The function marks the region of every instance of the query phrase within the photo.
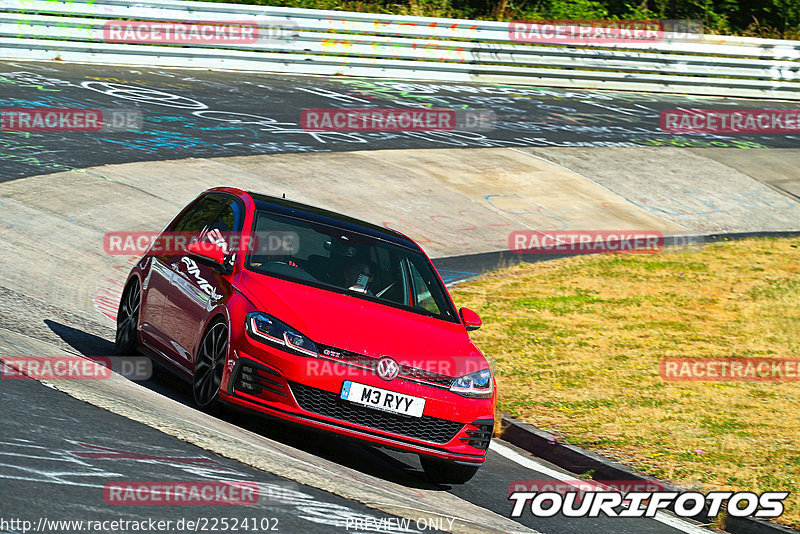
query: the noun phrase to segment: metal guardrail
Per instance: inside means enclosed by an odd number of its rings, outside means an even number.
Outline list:
[[[800,42],[736,37],[664,34],[664,40],[652,41],[562,45],[518,42],[510,39],[509,23],[385,15],[173,0],[3,0],[0,10],[0,58],[205,68],[308,74],[364,76],[465,82],[470,81],[593,89],[605,89],[800,100]],[[280,28],[279,36],[249,44],[178,45],[105,42],[104,25],[111,20],[123,20],[184,22],[223,21],[255,24],[264,32]]]

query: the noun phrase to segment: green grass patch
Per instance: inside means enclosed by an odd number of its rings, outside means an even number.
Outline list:
[[[685,487],[709,490],[791,491],[781,522],[800,527],[800,496],[794,490],[800,486],[800,385],[796,382],[665,382],[659,375],[659,363],[666,357],[751,357],[796,358],[800,356],[800,244],[796,239],[752,239],[708,244],[700,248],[668,249],[656,256],[611,254],[575,257],[534,264],[521,264],[455,287],[452,295],[459,306],[468,306],[481,314],[486,325],[471,336],[494,364],[498,381],[500,410],[563,437],[567,441],[607,454],[641,471]]]

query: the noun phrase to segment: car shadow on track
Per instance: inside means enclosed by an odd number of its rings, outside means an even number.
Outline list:
[[[360,442],[275,419],[264,417],[226,406],[218,406],[212,410],[211,415],[263,436],[366,474],[411,488],[447,491],[451,486],[435,484],[426,481],[420,467],[418,458],[413,454],[377,448]],[[114,343],[107,339],[52,320],[44,320],[49,329],[63,341],[83,356],[92,357],[113,355]],[[140,385],[154,392],[190,407],[196,409],[190,385],[157,363],[150,379],[135,381]]]

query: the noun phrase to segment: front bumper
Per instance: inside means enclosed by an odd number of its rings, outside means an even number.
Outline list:
[[[232,352],[220,393],[221,400],[258,412],[315,428],[366,441],[372,444],[464,463],[481,464],[484,460],[493,429],[494,399],[467,399],[445,389],[399,379],[387,383],[369,370],[355,369],[339,362],[296,355],[247,339],[247,345]],[[422,418],[388,413],[341,400],[339,396],[344,379],[427,399]]]

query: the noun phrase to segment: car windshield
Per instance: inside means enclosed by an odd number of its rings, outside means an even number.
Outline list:
[[[366,235],[315,222],[257,211],[252,235],[253,245],[246,262],[246,268],[252,271],[326,289],[338,291],[453,322],[457,321],[454,309],[442,285],[426,257],[421,253]]]

